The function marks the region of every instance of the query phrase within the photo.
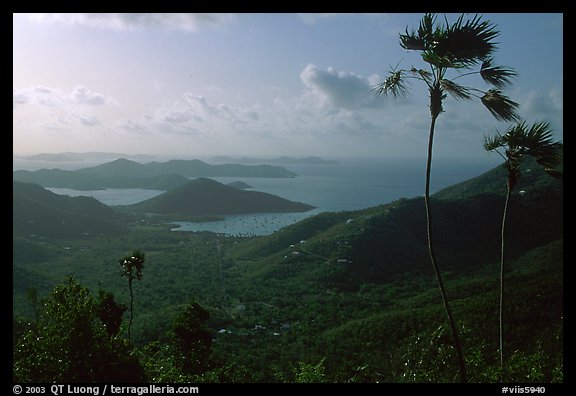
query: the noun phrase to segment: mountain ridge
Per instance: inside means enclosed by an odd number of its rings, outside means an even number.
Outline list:
[[[211,165],[199,160],[171,160],[164,162],[158,162],[154,161],[144,164],[123,158],[98,165],[75,170],[43,169],[33,171],[21,170],[13,171],[13,180],[38,184],[44,187],[67,188],[86,190],[95,190],[105,188],[135,188],[156,189],[161,186],[168,190],[186,182],[189,177],[213,177],[220,176],[286,178],[297,177],[295,173],[281,167],[268,165],[237,165],[231,164]],[[180,181],[173,179],[164,185],[161,180],[167,175],[180,175]]]

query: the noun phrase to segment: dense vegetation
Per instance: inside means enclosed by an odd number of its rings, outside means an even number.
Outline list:
[[[75,237],[79,235],[111,235],[126,232],[127,228],[122,224],[127,220],[124,216],[115,211],[93,198],[81,196],[77,197],[71,197],[59,195],[45,189],[36,184],[13,181],[13,234],[31,239],[49,237]]]
[[[445,324],[442,304],[427,257],[423,198],[413,198],[359,211],[319,214],[265,237],[241,238],[208,233],[170,232],[160,225],[131,221],[119,215],[124,225],[122,231],[98,234],[37,232],[34,236],[14,229],[13,244],[14,380],[25,382],[115,381],[174,382],[453,382],[457,373],[449,330]],[[513,194],[508,221],[509,264],[507,274],[505,338],[510,357],[505,372],[501,372],[498,356],[498,285],[499,227],[505,191],[505,173],[499,168],[474,180],[433,195],[438,254],[442,262],[447,287],[462,338],[470,382],[563,382],[563,269],[562,186],[526,160],[524,173],[534,179]],[[132,285],[134,312],[130,344],[127,338],[130,294],[118,260],[136,249],[146,253],[142,279]],[[64,209],[52,207],[45,214]],[[492,188],[491,178],[499,178]]]

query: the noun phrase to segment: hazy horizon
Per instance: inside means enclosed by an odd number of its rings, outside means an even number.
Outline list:
[[[127,153],[101,152],[62,152],[58,153],[13,154],[13,170],[35,170],[45,168],[56,168],[66,170],[71,170],[94,166],[122,158],[139,163],[144,164],[155,161],[162,162],[173,160],[191,160],[195,159],[212,164],[223,163],[222,159],[233,161],[237,160],[239,164],[244,159],[262,160],[262,163],[284,157],[299,160],[315,157],[327,161],[336,161],[338,164],[303,164],[311,167],[336,166],[343,163],[383,163],[421,162],[424,167],[425,159],[419,156],[402,156],[398,157],[390,156],[385,157],[372,155],[339,156],[299,155],[271,155],[267,154],[257,155],[214,155],[206,154],[202,155],[172,154],[157,155],[140,153],[131,154]],[[434,160],[438,163],[469,163],[488,168],[501,164],[501,158],[484,152],[484,155],[472,158],[457,156],[443,156]],[[86,155],[79,159],[55,159],[33,158],[35,156],[45,154],[53,155],[62,154],[67,154],[79,156]],[[284,167],[297,164],[272,163],[275,165]]]

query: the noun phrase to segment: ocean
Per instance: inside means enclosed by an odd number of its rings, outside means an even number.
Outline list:
[[[253,190],[269,193],[291,200],[314,205],[316,209],[303,213],[288,213],[256,214],[226,216],[224,220],[213,222],[175,222],[175,231],[205,231],[233,235],[266,235],[305,218],[323,212],[330,211],[357,210],[388,203],[403,197],[409,198],[424,195],[425,159],[358,159],[356,160],[339,160],[340,165],[285,165],[284,167],[299,175],[293,178],[259,178],[213,177],[214,180],[224,183],[242,181],[252,186]],[[432,166],[431,193],[452,185],[480,175],[499,164],[492,158],[471,161],[463,159],[435,160]],[[92,191],[81,191],[59,188],[47,188],[55,193],[73,196],[83,195],[92,196],[107,205],[127,205],[151,198],[164,192],[159,190],[129,189],[111,189]],[[59,167],[57,162],[53,167]]]

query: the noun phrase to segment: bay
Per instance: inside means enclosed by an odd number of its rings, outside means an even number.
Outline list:
[[[225,216],[224,220],[212,222],[174,222],[174,231],[206,231],[231,235],[266,235],[310,216],[327,211],[346,211],[362,209],[388,203],[400,198],[410,198],[423,195],[425,170],[425,159],[348,159],[340,161],[340,165],[288,165],[284,167],[297,173],[298,177],[288,178],[213,177],[211,178],[225,184],[237,181],[242,181],[252,186],[252,190],[265,192],[291,200],[314,205],[316,209],[303,213],[272,213],[233,215]],[[431,193],[479,175],[499,164],[492,158],[472,161],[464,159],[451,160],[439,159],[433,163],[431,183]],[[108,205],[127,205],[157,196],[163,192],[159,190],[129,189],[112,189],[89,191],[80,191],[58,188],[50,188],[51,191],[72,196],[84,195],[93,197]]]
[[[72,197],[81,196],[87,196],[92,197],[109,206],[114,206],[129,205],[149,199],[166,192],[162,190],[136,189],[125,189],[113,188],[98,190],[77,190],[65,188],[53,188],[47,187],[46,189],[60,195],[67,195]]]

